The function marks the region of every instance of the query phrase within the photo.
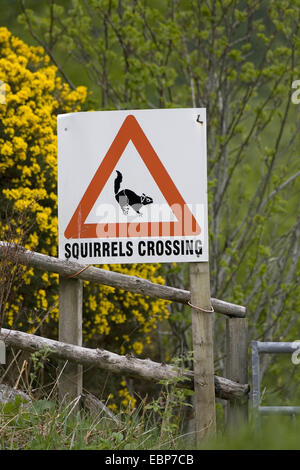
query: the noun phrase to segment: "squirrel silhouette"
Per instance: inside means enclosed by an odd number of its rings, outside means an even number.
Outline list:
[[[122,183],[123,178],[122,174],[116,170],[117,174],[114,183],[114,188],[115,198],[119,204],[124,214],[127,215],[130,207],[134,209],[139,216],[143,216],[140,210],[143,205],[147,205],[153,203],[153,199],[144,193],[140,196],[133,191],[129,189],[124,189],[120,191],[121,181]]]

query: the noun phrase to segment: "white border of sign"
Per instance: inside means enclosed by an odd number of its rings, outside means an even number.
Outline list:
[[[200,262],[208,261],[207,173],[206,140],[206,110],[202,108],[84,112],[58,115],[58,206],[59,228],[59,258],[79,261],[91,264],[105,264],[163,262]],[[158,236],[105,236],[83,238],[83,235],[67,237],[65,233],[86,192],[128,116],[133,116],[142,130],[169,176],[201,229],[200,233],[191,231],[189,236],[162,233]],[[133,167],[132,162],[135,157],[134,152],[140,157],[131,140],[126,147],[122,163],[126,169],[126,157],[131,163],[126,172],[126,181],[131,181],[131,188],[137,188],[140,183],[145,181],[145,173],[139,178],[140,165]],[[101,197],[112,192],[112,204],[120,222],[124,221],[124,216],[113,194],[113,182],[116,175],[115,170],[100,194],[95,196],[98,208],[109,200],[101,201]],[[156,186],[163,193],[168,194],[168,187],[158,180]],[[142,216],[137,216],[132,226],[136,228],[145,215],[142,210]],[[78,224],[86,222],[79,219],[82,214],[81,208],[78,214]],[[116,221],[114,217],[107,222],[112,224]],[[89,221],[90,213],[85,219]],[[146,178],[149,186],[151,181]],[[94,208],[94,218],[97,213]],[[142,166],[146,167],[141,159]],[[135,191],[140,195],[141,191]],[[178,220],[177,214],[174,220]]]

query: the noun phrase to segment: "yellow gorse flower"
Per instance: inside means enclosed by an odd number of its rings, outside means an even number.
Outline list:
[[[24,213],[28,214],[28,224],[31,228],[25,243],[25,248],[57,257],[58,232],[57,213],[57,153],[56,114],[79,111],[87,95],[86,87],[80,86],[73,90],[58,77],[57,68],[53,66],[41,47],[32,47],[15,37],[4,27],[0,27],[0,80],[5,83],[6,98],[4,104],[0,104],[0,206],[1,210],[0,223],[1,238],[4,239],[9,227],[6,220],[5,211],[7,207],[17,215],[12,222],[15,226],[17,243],[22,234],[18,229],[17,214]],[[156,327],[158,322],[168,317],[167,302],[148,298],[106,286],[84,282],[84,314],[83,333],[85,342],[91,339],[110,341],[108,349],[124,354],[130,351],[134,354],[141,355],[146,347],[151,348],[151,333]],[[21,327],[32,332],[40,320],[48,313],[45,323],[48,329],[47,335],[57,337],[58,303],[58,274],[37,272],[32,268],[24,268],[24,284],[14,299],[13,304],[9,305],[6,320],[9,326]],[[106,265],[102,268],[140,277],[158,283],[164,283],[163,278],[158,274],[159,264],[134,264],[132,265]],[[119,396],[123,406],[135,407],[135,399],[131,396],[125,386]],[[18,315],[24,306],[29,313],[25,318],[19,319]],[[13,324],[17,318],[19,323]]]
[[[28,225],[31,229],[25,244],[25,248],[57,256],[57,184],[56,179],[57,159],[56,115],[60,112],[78,111],[86,96],[86,90],[83,86],[71,91],[57,75],[57,68],[51,65],[42,48],[29,46],[14,36],[5,27],[0,27],[0,79],[5,85],[5,102],[0,104],[0,198],[1,216],[0,220],[1,238],[6,239],[5,234],[14,226],[17,243],[22,235],[18,225],[18,214],[28,213]],[[10,326],[22,326],[28,330],[38,323],[42,310],[43,316],[52,305],[51,312],[47,321],[54,320],[54,335],[55,333],[58,310],[56,306],[58,276],[50,273],[35,273],[35,269],[27,268],[24,272],[24,288],[15,296],[13,304],[8,306],[7,320]],[[20,316],[20,310],[23,306],[32,313],[24,320],[18,320],[18,325],[14,324],[16,318]],[[5,222],[7,209],[15,215],[8,226]]]

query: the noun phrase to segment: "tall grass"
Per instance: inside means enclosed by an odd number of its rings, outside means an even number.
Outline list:
[[[107,449],[120,450],[160,450],[167,449],[188,450],[197,449],[193,444],[193,435],[176,434],[168,431],[162,433],[161,425],[162,421],[142,403],[140,408],[131,412],[126,411],[118,413],[118,420],[113,420],[101,413],[92,416],[82,411],[75,414],[72,412],[74,402],[64,405],[59,405],[52,401],[40,400],[27,405],[18,397],[15,402],[11,402],[1,406],[0,411],[0,449],[28,449],[45,450],[72,449],[77,450],[92,449],[103,450]],[[202,444],[201,449],[234,449],[238,450],[293,449],[300,449],[300,423],[287,418],[272,417],[261,420],[260,429],[256,429],[251,423],[246,427],[217,434],[217,437]]]

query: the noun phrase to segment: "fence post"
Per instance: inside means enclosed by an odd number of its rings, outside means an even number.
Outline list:
[[[82,346],[82,281],[77,279],[68,279],[61,277],[59,279],[59,341],[71,344]],[[62,364],[63,369],[60,375],[58,387],[59,387],[59,397],[60,401],[65,400],[70,401],[82,394],[82,366],[69,363],[67,365]]]
[[[213,314],[192,309],[192,326],[194,370],[194,399],[195,419],[196,443],[199,445],[204,438],[214,435],[216,431],[215,389],[214,382],[213,332]],[[211,305],[209,263],[203,262],[201,263],[190,263],[190,275],[191,303],[198,307],[209,310]]]
[[[229,379],[239,383],[246,384],[248,383],[248,322],[247,318],[235,318],[231,317],[226,319],[226,377]],[[235,429],[241,425],[247,424],[248,420],[248,397],[241,400],[231,400],[227,402],[226,421],[228,428]]]

